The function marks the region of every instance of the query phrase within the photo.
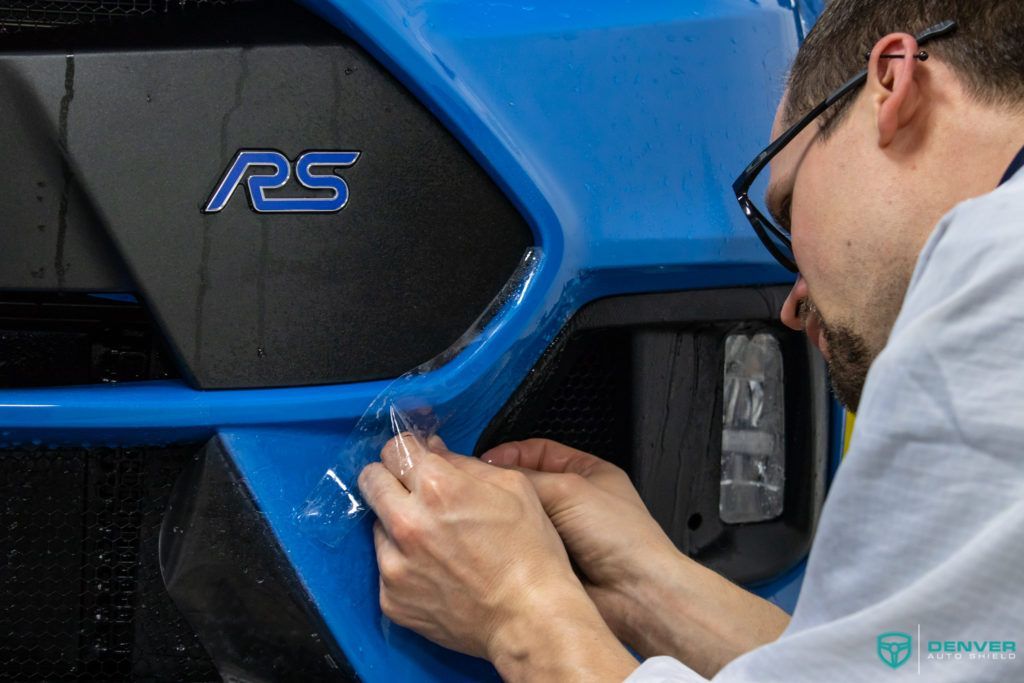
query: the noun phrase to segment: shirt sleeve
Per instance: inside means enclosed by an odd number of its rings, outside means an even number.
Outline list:
[[[706,683],[708,679],[704,678],[674,658],[666,656],[659,656],[646,659],[623,683]]]

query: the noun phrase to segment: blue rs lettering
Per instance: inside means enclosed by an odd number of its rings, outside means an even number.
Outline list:
[[[240,150],[221,178],[203,209],[203,213],[217,213],[227,205],[243,179],[247,176],[246,187],[251,208],[260,213],[337,212],[347,204],[349,197],[348,187],[345,181],[333,173],[334,168],[352,166],[360,156],[360,151],[312,151],[301,154],[295,161],[296,178],[302,187],[312,190],[327,190],[331,194],[309,197],[267,197],[266,191],[284,187],[291,178],[291,164],[283,154],[274,150]],[[316,168],[332,169],[330,173],[313,173]]]

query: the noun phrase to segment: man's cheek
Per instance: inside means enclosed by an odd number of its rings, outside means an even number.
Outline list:
[[[802,275],[810,281],[814,281],[816,273],[819,269],[820,257],[813,233],[802,226],[807,224],[801,221],[799,229],[795,226],[791,234],[792,249],[798,266]]]
[[[817,211],[805,211],[798,219],[795,213],[793,217],[794,225],[791,236],[793,252],[799,269],[807,280],[812,289],[819,289],[824,286],[830,272],[834,270],[836,256],[834,248],[829,246],[829,235],[823,219]]]

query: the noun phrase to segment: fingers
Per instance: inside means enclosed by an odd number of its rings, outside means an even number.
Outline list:
[[[390,515],[391,511],[406,501],[410,494],[403,484],[386,468],[380,463],[371,463],[364,468],[358,479],[358,485],[363,497],[381,520],[386,520]]]
[[[513,466],[542,472],[559,473],[572,473],[588,476],[594,469],[610,463],[590,454],[547,439],[530,439],[523,441],[506,443],[498,446],[480,456],[483,461],[502,467]]]
[[[456,468],[473,476],[487,478],[499,469],[475,457],[455,453],[449,450],[441,437],[434,435],[428,441],[428,445],[431,451]]]
[[[503,444],[482,455],[481,459],[501,467],[512,467],[519,470],[529,478],[549,515],[555,511],[587,494],[588,487],[593,486],[629,502],[642,505],[642,501],[627,473],[616,465],[593,455],[547,439],[531,439]]]
[[[378,519],[373,525],[373,533],[376,556],[380,566],[382,557],[388,560],[387,556],[397,550],[391,540],[388,536],[384,526]]]
[[[404,478],[425,456],[429,451],[423,442],[413,434],[409,432],[401,432],[389,440],[382,449],[380,455],[382,464],[404,483]]]
[[[443,440],[435,434],[426,440],[404,431],[389,441],[381,451],[381,460],[384,467],[408,492],[426,494],[432,493],[425,489],[437,489],[442,480],[452,480],[454,473],[452,469],[470,476],[491,481],[506,476],[508,467],[498,467],[472,456],[461,455],[450,451]],[[599,462],[603,461],[578,451],[574,452]]]
[[[443,459],[454,467],[472,476],[486,479],[492,476],[496,472],[501,472],[502,468],[496,467],[472,456],[463,455],[447,451],[439,454]]]
[[[425,464],[429,463],[431,467],[438,466],[445,467],[445,459],[440,457],[437,453],[431,451],[436,447],[443,447],[443,441],[438,437],[432,437],[430,442],[426,443],[420,437],[408,432],[401,432],[386,443],[380,452],[381,461],[386,469],[392,473],[409,491],[415,491],[416,483]]]
[[[374,544],[380,579],[382,589],[400,579],[402,570],[402,555],[379,520],[373,526]]]

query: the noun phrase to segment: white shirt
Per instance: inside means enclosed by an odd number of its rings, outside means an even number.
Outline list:
[[[917,680],[924,681],[1024,681],[1024,652],[1006,651],[1024,645],[1024,174],[1023,170],[993,192],[959,205],[941,220],[922,251],[889,342],[869,371],[851,445],[826,500],[792,621],[779,639],[735,659],[712,679],[717,683],[741,683]],[[706,680],[669,656],[648,659],[627,679],[628,683],[687,682]],[[894,669],[878,653],[878,636],[889,631],[911,636],[907,660]],[[983,648],[989,659],[973,657],[967,649]]]

